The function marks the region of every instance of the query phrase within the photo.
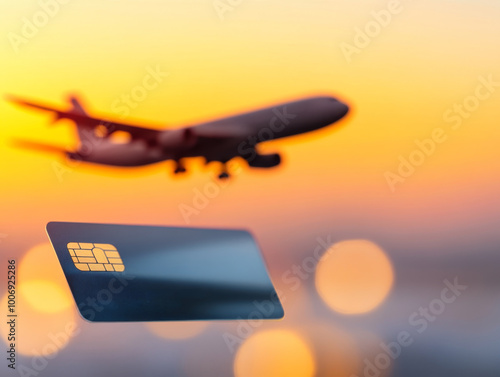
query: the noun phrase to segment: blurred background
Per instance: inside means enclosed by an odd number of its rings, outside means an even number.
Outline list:
[[[18,260],[18,367],[36,376],[95,376],[143,374],[177,376],[386,376],[407,377],[427,375],[498,376],[500,372],[500,234],[498,101],[500,97],[500,51],[498,47],[500,5],[494,0],[372,1],[196,0],[186,1],[0,1],[0,91],[65,107],[68,94],[77,93],[91,113],[126,122],[174,128],[311,95],[332,95],[350,104],[352,111],[338,126],[265,145],[264,150],[281,152],[284,162],[279,168],[257,171],[236,160],[231,181],[217,182],[218,167],[190,160],[187,175],[173,176],[171,162],[138,169],[112,169],[67,161],[63,156],[16,148],[12,141],[21,137],[73,149],[78,145],[72,122],[60,122],[50,128],[51,115],[24,110],[0,100],[1,192],[0,245],[5,282],[0,285],[0,313],[6,314],[7,259]],[[258,241],[285,307],[286,317],[280,321],[96,324],[84,322],[79,316],[57,260],[45,233],[46,222],[67,221],[250,229]],[[152,69],[163,73],[154,89],[144,91],[142,82]],[[7,342],[6,316],[0,322],[1,342]]]

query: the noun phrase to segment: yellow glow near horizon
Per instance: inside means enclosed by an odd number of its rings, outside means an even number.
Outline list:
[[[359,314],[369,312],[379,306],[388,295],[394,282],[394,274],[391,262],[383,250],[372,242],[364,240],[348,240],[333,245],[322,257],[317,267],[316,276],[316,288],[321,298],[331,309],[344,314]]]
[[[66,109],[69,105],[65,99],[70,92],[78,95],[89,114],[139,125],[176,128],[311,95],[330,94],[348,102],[352,110],[338,125],[271,144],[262,149],[283,154],[283,166],[270,170],[245,168],[233,179],[224,194],[192,221],[212,222],[236,206],[249,213],[258,209],[253,203],[257,199],[262,206],[280,209],[267,217],[274,222],[276,214],[288,208],[298,210],[291,202],[299,195],[313,204],[307,207],[311,216],[331,215],[332,206],[343,205],[360,217],[375,210],[382,221],[401,216],[397,208],[406,207],[405,217],[416,224],[445,224],[440,214],[452,211],[459,202],[463,210],[446,220],[469,222],[471,212],[493,216],[498,209],[493,203],[499,184],[495,173],[499,168],[495,101],[500,93],[497,89],[455,132],[443,118],[443,113],[475,92],[479,77],[499,77],[497,61],[489,46],[494,45],[500,26],[497,14],[487,2],[462,2],[458,7],[448,1],[408,3],[375,40],[348,63],[339,46],[343,43],[353,43],[357,26],[362,29],[370,19],[375,4],[354,2],[294,2],[293,6],[282,0],[264,6],[262,2],[236,8],[222,21],[210,4],[193,2],[100,2],[92,0],[64,5],[50,22],[16,52],[6,38],[2,47],[2,94],[10,93]],[[3,186],[4,208],[9,224],[22,229],[48,221],[48,216],[78,221],[95,219],[95,208],[100,206],[99,221],[135,221],[185,224],[177,205],[192,202],[193,189],[203,187],[217,170],[216,166],[204,167],[188,162],[189,174],[173,177],[171,163],[142,168],[113,168],[69,161],[59,154],[19,148],[11,141],[24,138],[73,150],[78,144],[73,123],[67,120],[48,127],[53,115],[20,107],[0,99]],[[435,127],[443,127],[448,137],[413,175],[403,180],[394,196],[384,178],[385,172],[397,172],[400,156],[406,158],[417,148],[414,141],[428,139]],[[0,13],[9,15],[0,26],[3,35],[21,32],[24,17],[31,19],[40,8],[32,2],[0,3]],[[140,86],[150,71],[159,68],[165,74],[145,98],[128,105],[129,116],[116,109],[125,107],[124,99]],[[88,31],[88,18],[113,27]],[[21,197],[31,216],[25,217],[14,198]],[[408,226],[406,222],[394,221],[392,227]],[[255,187],[262,187],[268,195],[263,196]],[[293,227],[292,217],[283,220]],[[443,187],[450,193],[441,197]],[[411,40],[411,52],[405,52]],[[429,82],[437,83],[429,91]],[[420,26],[424,17],[426,28]]]
[[[52,313],[65,310],[73,306],[73,298],[65,277],[60,266],[54,251],[50,243],[43,243],[30,248],[19,264],[19,273],[22,283],[19,287],[20,292],[24,294],[29,304],[36,310],[43,312]]]
[[[48,241],[34,246],[27,251],[21,260],[19,266],[19,272],[22,276],[23,281],[39,279],[44,279],[52,281],[58,285],[68,293],[71,298],[71,293],[68,286],[63,272],[52,246]]]
[[[65,348],[74,336],[78,333],[77,320],[76,314],[72,307],[63,309],[53,312],[43,311],[31,305],[34,299],[33,295],[38,292],[30,288],[26,289],[20,286],[17,298],[16,311],[19,315],[18,320],[17,332],[15,341],[17,350],[20,354],[28,356],[36,356],[40,355],[45,356],[54,354]],[[0,323],[0,331],[3,340],[7,340],[7,336],[9,328],[5,320]],[[0,303],[2,308],[7,307],[8,296],[5,294]]]
[[[71,307],[72,303],[71,298],[66,295],[64,290],[62,289],[52,281],[44,280],[29,280],[20,284],[19,285],[19,291],[21,294],[27,301],[34,310],[46,313],[54,313],[62,311]]]
[[[247,339],[240,348],[237,353],[234,364],[235,377],[252,377],[256,376],[263,377],[285,376],[290,377],[310,377],[314,376],[316,368],[314,357],[312,351],[303,339],[294,331],[277,329],[260,332]]]
[[[25,355],[40,355],[44,356],[54,354],[64,348],[77,333],[77,317],[71,293],[51,245],[44,242],[29,249],[19,264],[18,273],[16,312],[23,325],[19,324],[16,342],[18,353]],[[4,340],[6,336],[9,330],[8,326],[3,321],[0,325],[0,331]],[[4,295],[0,304],[2,308],[7,307],[8,296]]]

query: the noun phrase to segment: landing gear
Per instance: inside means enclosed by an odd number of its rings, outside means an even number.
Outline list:
[[[185,167],[180,161],[176,161],[176,167],[174,171],[174,174],[184,173],[186,172],[186,168]]]
[[[230,177],[230,174],[228,173],[227,168],[225,163],[223,163],[222,167],[221,172],[218,176],[218,178],[222,180],[231,178]]]

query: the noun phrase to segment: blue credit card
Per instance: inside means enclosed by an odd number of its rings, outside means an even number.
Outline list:
[[[51,222],[47,224],[48,235],[57,255],[81,315],[87,320],[96,322],[139,321],[225,320],[254,318],[275,319],[284,317],[283,308],[267,272],[260,250],[249,232],[241,230],[212,229],[60,222]]]

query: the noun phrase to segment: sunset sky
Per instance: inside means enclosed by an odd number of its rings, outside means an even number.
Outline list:
[[[500,5],[493,0],[465,1],[442,0],[392,1],[305,1],[293,0],[191,1],[71,0],[67,2],[22,0],[16,2],[0,0],[0,156],[2,207],[0,222],[2,265],[9,259],[22,260],[29,250],[39,248],[39,262],[61,275],[53,281],[69,294],[45,233],[46,222],[57,221],[241,228],[252,231],[260,245],[277,288],[286,288],[280,277],[293,263],[299,263],[314,250],[318,237],[331,237],[331,243],[362,239],[378,245],[393,263],[398,287],[398,264],[407,259],[489,254],[498,236],[500,173],[498,102],[500,98],[500,51],[498,47]],[[73,123],[64,121],[49,126],[53,115],[21,108],[5,100],[7,93],[66,108],[68,94],[78,94],[90,114],[133,124],[172,129],[308,96],[329,94],[349,104],[352,112],[338,124],[313,133],[269,143],[262,150],[281,153],[284,164],[269,170],[250,169],[242,160],[236,160],[237,172],[228,183],[216,181],[217,165],[204,166],[198,158],[188,162],[188,174],[174,177],[171,162],[129,170],[67,162],[61,155],[16,148],[14,140],[32,140],[74,150],[78,144]],[[213,358],[232,371],[234,356],[216,347],[210,357],[210,343],[233,324],[204,324],[190,345],[167,342],[170,364],[161,358],[161,340],[144,333],[142,324],[109,326],[84,323],[79,319],[83,330],[58,359],[63,367],[83,353],[106,370],[113,370],[113,363],[105,361],[106,347],[117,347],[108,353],[123,361],[142,342],[149,355],[142,370],[159,370],[166,365],[180,375],[199,375],[200,368],[185,365],[190,354],[199,358],[201,365]],[[288,344],[303,359],[293,376],[331,375],[329,358],[322,354],[321,322],[346,345],[353,336],[326,313],[331,313],[310,282],[290,295],[285,307],[290,322],[265,325],[271,344]],[[132,94],[152,69],[164,74],[142,100],[127,106],[122,96]],[[181,209],[200,204],[200,193],[216,184],[219,192],[187,219]],[[247,343],[236,360],[235,373],[246,377],[244,364],[252,359],[252,343]],[[356,337],[358,357],[367,351],[358,343],[371,344],[382,336],[372,329]],[[441,142],[433,141],[428,153],[419,152],[418,145],[438,134]],[[407,177],[401,176],[401,161],[417,160]],[[47,273],[37,277],[21,271],[20,281],[50,280]],[[44,373],[60,373],[57,360]],[[68,318],[74,318],[75,308],[63,306]],[[100,339],[102,346],[90,350],[93,339]],[[309,335],[309,342],[297,337],[296,331]],[[345,55],[347,44],[357,52]],[[336,371],[353,370],[332,365]],[[298,331],[301,321],[309,323]],[[180,354],[183,364],[174,359]]]

